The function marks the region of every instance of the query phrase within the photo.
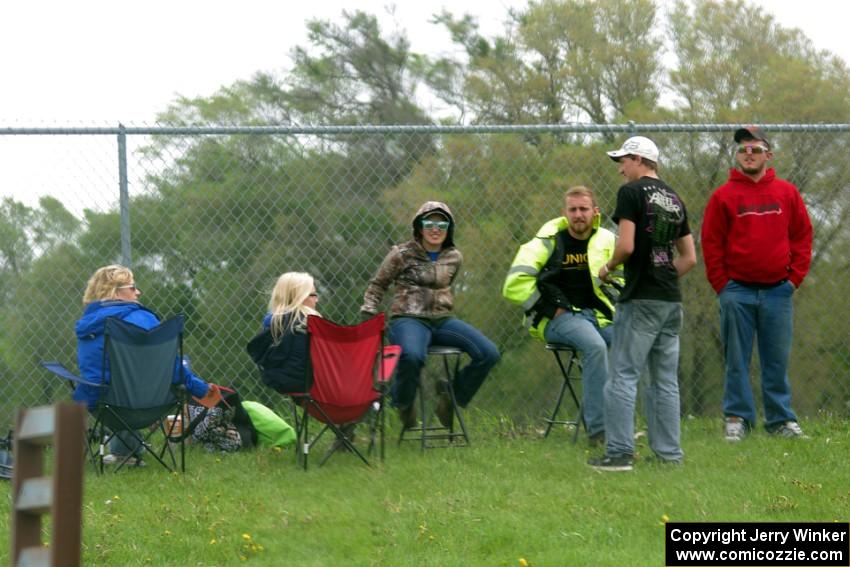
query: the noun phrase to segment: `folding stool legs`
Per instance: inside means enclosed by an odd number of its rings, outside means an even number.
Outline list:
[[[451,400],[452,414],[457,419],[461,429],[461,433],[467,445],[470,444],[469,438],[464,419],[457,402],[453,386],[453,378],[457,377],[459,371],[460,361],[460,356],[455,356],[454,372],[450,374],[450,370],[447,356],[443,356],[444,370],[447,378],[446,385]],[[452,443],[457,434],[454,433],[454,419],[449,428],[449,443]]]
[[[563,380],[554,409],[550,418],[544,419],[548,424],[543,438],[547,438],[554,424],[569,425],[573,425],[574,427],[572,442],[577,443],[578,435],[580,427],[584,426],[586,431],[583,408],[570,381],[573,369],[576,364],[577,352],[573,349],[556,348],[547,344],[547,348],[554,353],[560,370],[562,374]],[[563,401],[564,395],[568,390],[577,410],[577,417],[573,420],[561,420],[557,419]],[[561,358],[560,354],[562,350],[567,350],[570,354],[570,358],[567,366],[565,367]]]
[[[427,410],[423,385],[424,377],[420,378],[420,382],[418,386],[418,406],[421,423],[418,427],[407,428],[403,427],[398,440],[399,445],[403,441],[419,441],[422,451],[436,445],[429,445],[429,441],[446,441],[448,445],[453,445],[456,439],[462,439],[466,445],[470,444],[468,432],[453,389],[453,381],[458,375],[462,351],[451,347],[431,347],[439,350],[428,354],[434,356],[441,356],[443,360],[443,369],[445,376],[438,379],[438,389],[443,386],[447,389],[451,405],[451,421],[446,428],[443,424],[429,426],[429,414]],[[449,355],[455,357],[454,368],[453,372],[448,359]],[[461,431],[456,430],[454,424],[456,417]],[[405,438],[405,433],[410,433],[411,437]],[[418,434],[418,439],[412,436]]]

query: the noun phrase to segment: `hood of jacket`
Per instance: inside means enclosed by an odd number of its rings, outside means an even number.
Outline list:
[[[87,305],[82,316],[75,324],[75,331],[78,339],[89,339],[103,334],[105,326],[105,320],[109,317],[117,317],[123,319],[131,312],[141,309],[149,311],[147,308],[138,303],[118,300],[109,300],[105,301],[96,301]]]
[[[766,169],[764,176],[757,182],[753,180],[736,168],[731,168],[728,183],[742,183],[751,186],[757,186],[771,183],[776,178],[775,169],[771,168]]]
[[[413,217],[412,224],[414,240],[421,244],[422,240],[422,230],[420,222],[422,218],[434,212],[438,212],[444,215],[448,218],[450,224],[448,229],[446,238],[443,244],[443,249],[447,248],[454,247],[453,236],[454,236],[455,222],[450,209],[446,204],[438,201],[428,201],[421,206]]]

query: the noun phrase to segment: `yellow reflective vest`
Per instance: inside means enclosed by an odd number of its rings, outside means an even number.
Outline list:
[[[522,307],[525,314],[524,324],[535,339],[544,340],[544,330],[550,319],[537,313],[541,296],[537,283],[542,271],[548,262],[555,249],[557,234],[568,228],[568,221],[564,216],[547,221],[532,239],[521,246],[514,259],[502,288],[502,295],[513,303]],[[595,295],[614,312],[614,305],[624,282],[622,264],[610,275],[613,283],[603,283],[598,276],[601,267],[612,257],[616,241],[614,233],[600,226],[600,218],[598,214],[593,221],[594,231],[588,242],[588,266]],[[605,327],[612,322],[605,313],[597,309],[595,313],[600,327]]]

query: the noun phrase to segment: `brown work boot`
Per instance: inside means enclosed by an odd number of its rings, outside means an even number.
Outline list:
[[[451,428],[454,415],[451,398],[449,393],[445,391],[442,392],[437,395],[437,401],[434,413],[442,425],[447,428]]]
[[[417,423],[417,418],[415,405],[413,404],[403,408],[402,407],[398,408],[398,414],[402,425],[404,429],[411,429],[415,427]]]

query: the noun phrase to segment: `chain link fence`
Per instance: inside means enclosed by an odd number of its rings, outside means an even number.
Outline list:
[[[475,127],[417,127],[211,128],[137,127],[48,129],[0,128],[3,216],[0,234],[0,415],[3,427],[10,426],[14,408],[52,402],[71,395],[66,386],[38,366],[39,360],[57,360],[76,368],[74,322],[81,315],[85,281],[98,266],[118,262],[133,267],[144,303],[166,318],[182,311],[187,317],[185,347],[199,376],[240,389],[246,398],[279,406],[280,396],[264,387],[244,348],[260,327],[272,284],[282,271],[308,271],[316,277],[322,315],[340,323],[356,323],[365,285],[392,244],[410,238],[412,213],[426,200],[446,201],[457,217],[455,240],[466,259],[455,289],[456,314],[479,328],[498,344],[503,356],[473,403],[475,417],[493,417],[519,424],[536,423],[552,406],[561,380],[553,357],[523,331],[520,310],[501,298],[501,284],[518,246],[532,237],[543,222],[560,215],[563,192],[578,183],[594,189],[608,227],[621,177],[603,151],[618,147],[626,136],[637,133],[652,137],[661,148],[660,175],[685,199],[697,245],[702,213],[712,189],[724,182],[733,161],[732,125],[629,125],[591,125]],[[796,411],[811,418],[823,411],[847,413],[850,396],[850,340],[847,293],[850,200],[850,125],[766,125],[778,174],[799,186],[815,226],[815,251],[811,272],[795,299],[795,334],[790,370]],[[700,265],[681,282],[686,300],[680,366],[683,413],[720,416],[723,373],[717,302]]]

